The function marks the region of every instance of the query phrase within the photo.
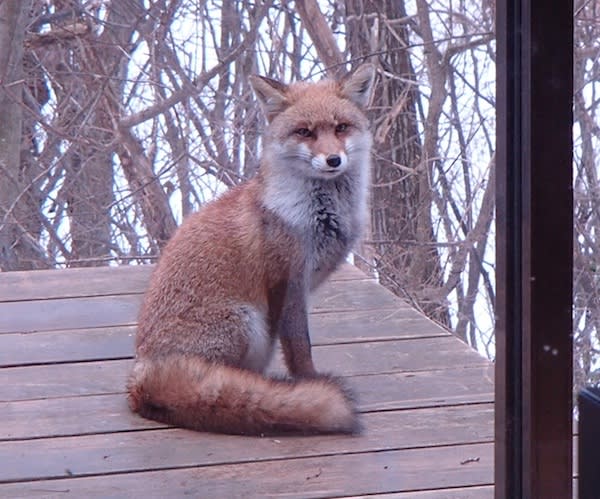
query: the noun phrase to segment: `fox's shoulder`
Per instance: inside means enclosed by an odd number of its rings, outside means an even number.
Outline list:
[[[203,205],[201,209],[188,216],[165,249],[166,253],[173,249],[191,254],[202,253],[204,259],[208,254],[221,261],[228,253],[237,254],[239,261],[269,259],[281,260],[281,255],[293,255],[298,253],[300,244],[292,227],[284,220],[270,209],[265,199],[264,179],[258,174],[252,179],[238,186],[231,188],[214,200]]]
[[[260,215],[262,199],[261,187],[258,177],[238,185],[232,186],[214,199],[202,205],[200,209],[186,217],[183,222],[181,229],[185,230],[189,227],[199,226],[206,224],[220,226],[225,228],[238,223],[241,220],[248,223],[241,225],[248,225],[252,220],[256,220]]]

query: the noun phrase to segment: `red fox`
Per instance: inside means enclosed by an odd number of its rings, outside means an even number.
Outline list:
[[[370,97],[375,73],[372,65],[363,65],[343,79],[287,85],[265,77],[251,76],[251,84],[268,120],[258,172],[253,179],[229,191],[185,220],[166,247],[152,276],[140,311],[136,345],[136,358],[127,386],[130,409],[146,418],[191,429],[235,434],[258,435],[288,432],[305,433],[358,433],[360,425],[353,399],[339,379],[316,373],[312,359],[307,317],[307,297],[343,261],[359,237],[366,220],[370,171],[372,138],[364,109]],[[278,336],[291,379],[276,379],[263,376]]]

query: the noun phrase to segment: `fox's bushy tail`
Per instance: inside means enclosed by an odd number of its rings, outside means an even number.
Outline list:
[[[304,433],[357,433],[360,429],[357,412],[352,398],[338,379],[327,377],[321,377],[292,381],[266,378],[260,374],[206,361],[202,358],[179,355],[172,355],[161,359],[137,359],[128,382],[128,397],[130,408],[144,417],[165,423],[201,431],[251,435],[274,434],[289,432]]]

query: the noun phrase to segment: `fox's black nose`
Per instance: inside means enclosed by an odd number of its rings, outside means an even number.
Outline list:
[[[336,154],[332,154],[327,157],[326,161],[327,165],[333,168],[337,168],[340,165],[342,161],[340,156]]]

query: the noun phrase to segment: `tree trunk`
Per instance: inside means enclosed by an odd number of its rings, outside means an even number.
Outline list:
[[[375,148],[371,219],[371,241],[375,256],[375,263],[381,282],[395,293],[409,299],[430,317],[445,325],[449,324],[447,304],[434,298],[442,282],[440,258],[435,246],[431,215],[432,198],[430,192],[431,163],[423,161],[423,146],[420,139],[416,109],[418,91],[408,52],[409,34],[404,2],[378,2],[370,0],[346,0],[346,8],[348,49],[353,60],[376,59],[381,77],[376,86],[372,107],[375,138]]]
[[[37,241],[31,235],[30,225],[36,223],[39,206],[36,202],[37,197],[33,195],[34,185],[23,164],[29,146],[23,139],[24,117],[23,107],[24,77],[24,39],[32,4],[31,0],[5,0],[0,3],[0,113],[1,118],[0,123],[0,267],[3,271],[44,267],[45,259]]]
[[[71,234],[71,266],[90,266],[107,263],[111,248],[111,224],[110,207],[113,201],[113,180],[114,124],[110,113],[112,101],[120,101],[122,82],[122,65],[127,53],[127,48],[135,26],[136,10],[131,3],[127,8],[121,8],[118,2],[110,2],[107,25],[100,36],[86,32],[75,44],[56,47],[62,51],[61,63],[69,70],[64,75],[59,96],[59,105],[64,105],[67,115],[72,116],[68,127],[75,133],[65,160],[65,182],[63,194],[67,200]]]

